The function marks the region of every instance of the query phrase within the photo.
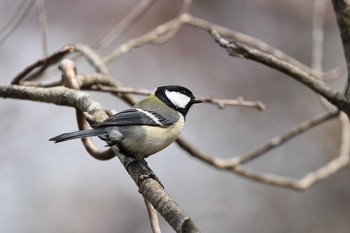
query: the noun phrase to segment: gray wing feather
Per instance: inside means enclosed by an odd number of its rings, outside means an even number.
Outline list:
[[[156,112],[143,110],[144,111],[149,113],[153,115],[155,119],[153,119],[143,112],[136,109],[131,108],[123,111],[111,116],[105,120],[105,121],[95,125],[92,127],[97,128],[107,126],[124,126],[139,125],[162,126],[168,126],[173,124],[178,120],[178,116],[165,116]]]

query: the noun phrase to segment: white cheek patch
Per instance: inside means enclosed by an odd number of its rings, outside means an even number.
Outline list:
[[[191,98],[184,94],[174,91],[170,91],[166,90],[165,93],[168,99],[176,106],[182,108],[186,108],[186,107],[189,103],[191,100]]]

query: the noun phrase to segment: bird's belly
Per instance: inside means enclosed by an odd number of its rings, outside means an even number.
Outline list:
[[[182,130],[184,123],[182,115],[178,123],[171,127],[165,128],[150,126],[133,126],[132,132],[134,133],[130,134],[126,133],[125,138],[121,141],[122,147],[127,148],[131,155],[140,158],[144,158],[148,156],[158,152],[171,144],[179,135]],[[130,133],[130,127],[128,131]]]

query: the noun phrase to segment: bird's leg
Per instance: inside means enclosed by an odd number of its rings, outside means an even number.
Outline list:
[[[162,187],[164,190],[164,185],[162,184],[160,180],[153,171],[148,165],[146,161],[143,158],[141,161],[142,164],[143,162],[142,166],[146,166],[148,174],[144,174],[140,175],[138,181],[137,181],[139,185],[145,180],[149,178],[151,178],[157,181]]]
[[[136,181],[139,187],[143,181],[149,178],[151,178],[157,181],[162,187],[164,190],[164,187],[160,180],[159,179],[148,165],[146,161],[143,159],[139,159],[134,157],[128,156],[125,162],[125,166],[127,170],[131,169],[134,165],[140,168],[141,172],[138,176],[137,181]]]

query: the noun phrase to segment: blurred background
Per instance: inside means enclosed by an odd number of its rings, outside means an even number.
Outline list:
[[[77,129],[74,109],[47,104],[7,99],[0,99],[0,232],[22,233],[35,232],[68,233],[151,232],[147,212],[137,188],[117,159],[106,161],[97,161],[87,154],[80,141],[72,141],[62,144],[54,144],[47,139],[59,134]],[[229,57],[205,31],[185,25],[172,40],[160,46],[148,45],[141,47],[109,64],[114,77],[125,86],[152,89],[159,85],[176,84],[186,86],[198,96],[211,95],[218,98],[234,98],[241,96],[248,100],[261,100],[268,106],[264,112],[241,107],[229,107],[221,111],[215,105],[202,104],[191,109],[182,136],[207,153],[224,158],[229,158],[247,153],[298,124],[324,111],[317,96],[310,90],[286,75],[251,61]],[[281,232],[289,233],[306,232],[349,232],[350,203],[349,169],[344,169],[326,180],[303,192],[265,185],[230,173],[217,170],[190,156],[175,144],[147,160],[165,186],[166,190],[197,224],[203,232],[238,232],[243,233],[258,232],[262,233]],[[313,1],[291,0],[280,1],[276,0],[222,0],[214,1],[202,0],[193,2],[190,13],[219,25],[253,36],[266,42],[305,63],[310,65]],[[67,44],[80,42],[92,45],[102,37],[136,5],[138,1],[87,0],[83,1],[49,0],[45,2],[48,24],[48,43],[49,53],[55,52]],[[297,178],[325,164],[338,154],[340,129],[338,122],[333,120],[298,137],[247,165],[250,169]],[[9,83],[14,76],[27,66],[43,56],[38,14],[35,3],[24,21],[8,39],[0,45],[0,83]],[[156,1],[149,11],[110,48],[102,54],[176,16],[183,1]],[[324,69],[329,70],[344,62],[339,33],[332,7],[328,1],[325,20]],[[0,0],[0,28],[14,15],[21,1],[10,1]],[[89,93],[106,108],[120,110],[127,107],[123,102],[107,94]],[[342,91],[345,82],[344,78],[328,82],[333,88]],[[78,62],[78,72],[85,73],[93,71],[85,62]],[[174,231],[160,217],[162,232]],[[59,79],[59,73],[53,73],[51,80]]]

